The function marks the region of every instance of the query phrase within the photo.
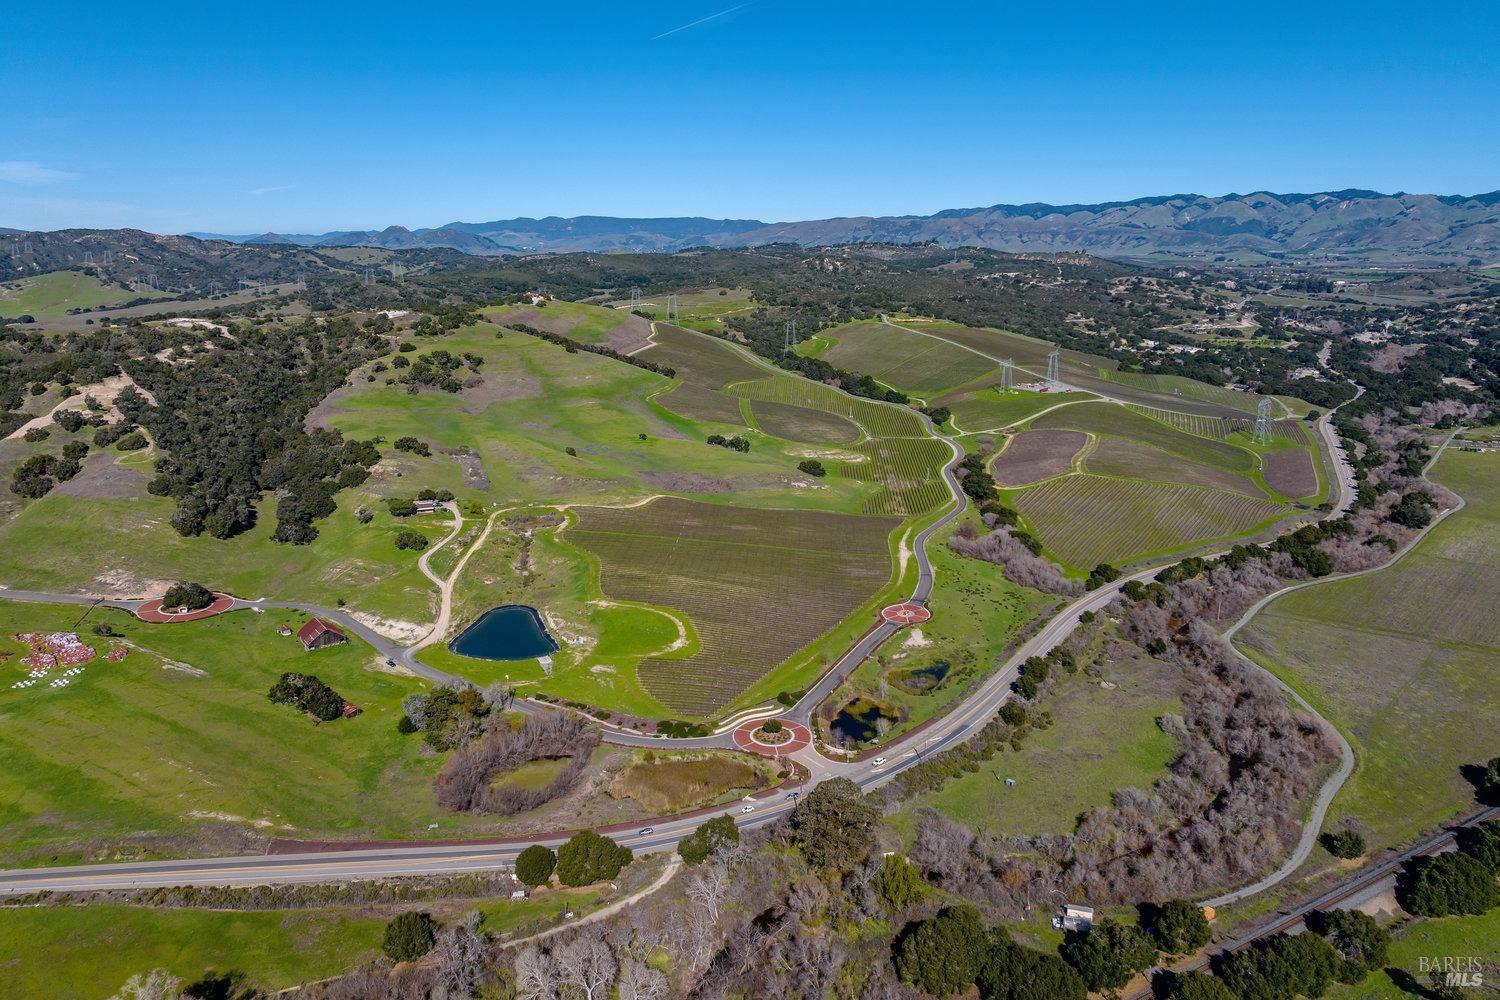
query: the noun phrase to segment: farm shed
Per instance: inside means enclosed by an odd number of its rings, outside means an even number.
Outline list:
[[[347,636],[333,623],[314,616],[298,631],[298,637],[307,651],[347,642]]]

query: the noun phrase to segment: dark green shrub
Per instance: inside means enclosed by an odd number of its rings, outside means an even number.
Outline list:
[[[431,949],[435,940],[436,924],[431,915],[425,912],[407,912],[399,915],[390,921],[386,928],[382,948],[385,954],[394,962],[404,962],[413,961],[427,954]]]
[[[210,606],[216,599],[214,593],[202,585],[195,582],[180,581],[167,589],[163,599],[163,606],[172,609],[184,607],[194,611]]]
[[[614,879],[623,867],[631,862],[633,856],[630,850],[617,844],[612,839],[585,829],[576,834],[558,850],[557,871],[559,880],[563,885],[577,887]]]
[[[740,832],[730,815],[722,815],[713,818],[700,825],[697,829],[679,842],[678,853],[688,864],[698,864],[721,848],[739,843]]]
[[[1140,907],[1142,922],[1155,942],[1158,949],[1167,954],[1187,954],[1198,950],[1207,944],[1211,936],[1211,930],[1207,918],[1200,906],[1184,900],[1172,900],[1161,904],[1145,904]]]
[[[1328,832],[1321,835],[1319,839],[1325,849],[1336,857],[1343,859],[1352,859],[1360,857],[1365,853],[1366,844],[1362,835],[1356,831],[1348,829],[1335,832]]]
[[[936,997],[947,997],[967,991],[974,983],[988,951],[988,942],[979,912],[972,906],[962,905],[947,909],[934,917],[909,926],[896,942],[894,961],[896,970],[902,981]]]
[[[543,845],[533,845],[521,851],[516,860],[515,873],[518,880],[529,887],[535,888],[548,882],[557,866],[557,856],[551,849]]]
[[[403,530],[395,537],[395,546],[402,550],[421,550],[426,548],[428,544],[427,538],[420,533],[412,530]]]

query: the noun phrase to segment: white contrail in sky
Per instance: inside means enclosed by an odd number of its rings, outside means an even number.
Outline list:
[[[657,35],[649,40],[657,40],[677,33],[727,15],[751,5],[754,0],[749,0],[749,2],[741,3],[729,8],[693,21]]]

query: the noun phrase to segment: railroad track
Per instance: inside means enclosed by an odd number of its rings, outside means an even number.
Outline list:
[[[1122,1000],[1140,1000],[1152,994],[1151,977],[1158,971],[1181,973],[1205,970],[1218,955],[1243,952],[1261,940],[1297,930],[1304,926],[1308,915],[1316,911],[1340,908],[1341,904],[1393,883],[1398,872],[1414,858],[1443,853],[1453,848],[1459,831],[1500,818],[1500,805],[1481,809],[1455,824],[1424,838],[1401,853],[1359,872],[1332,888],[1306,902],[1284,911],[1238,936],[1201,955],[1174,965],[1150,970],[1145,984],[1122,996]]]

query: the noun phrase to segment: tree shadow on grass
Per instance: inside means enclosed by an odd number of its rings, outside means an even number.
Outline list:
[[[257,991],[246,983],[246,975],[237,969],[225,972],[211,972],[184,988],[183,996],[197,1000],[251,1000],[258,995]]]

